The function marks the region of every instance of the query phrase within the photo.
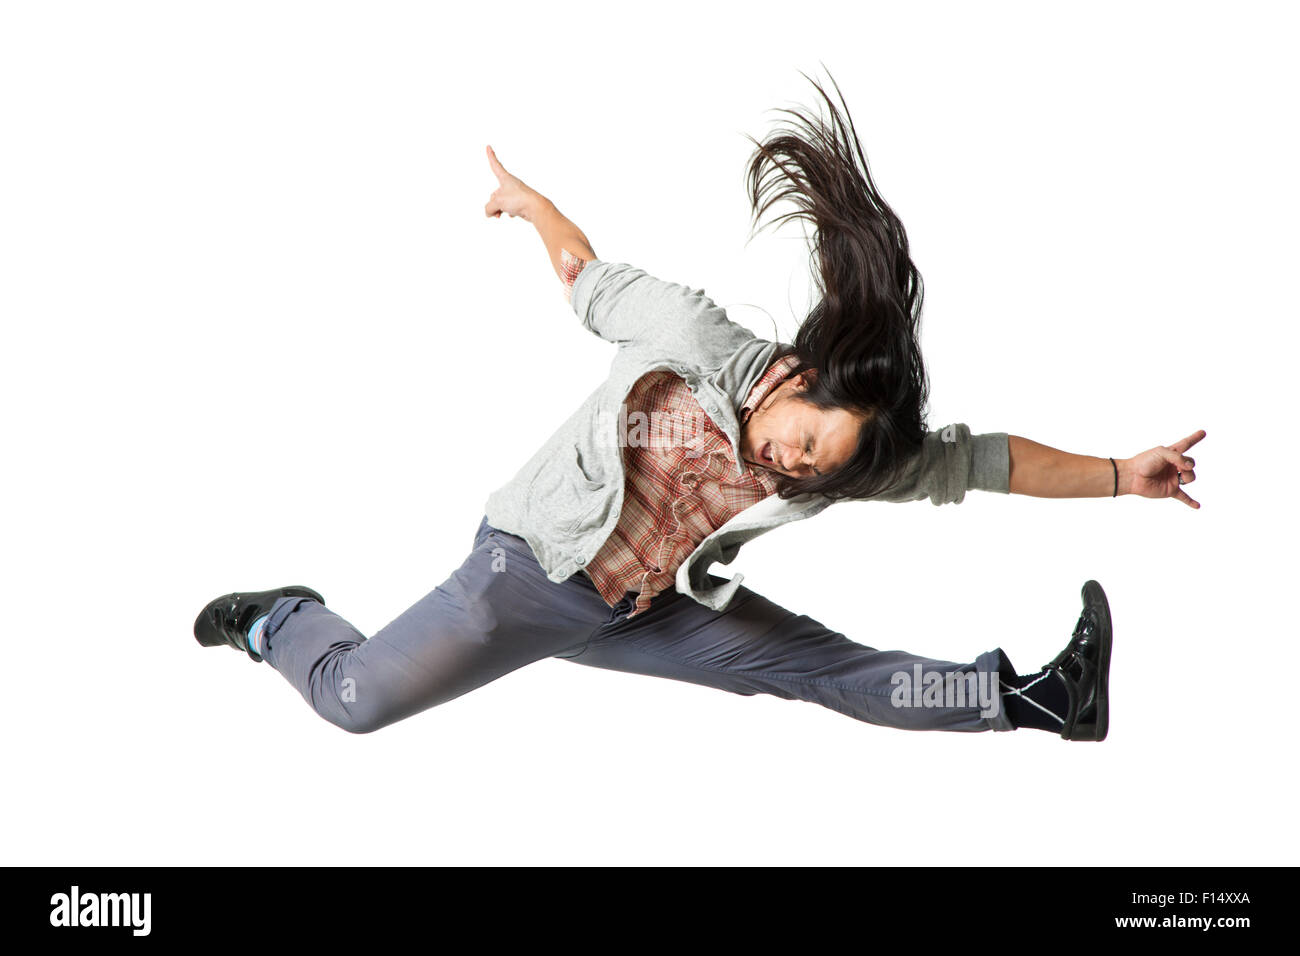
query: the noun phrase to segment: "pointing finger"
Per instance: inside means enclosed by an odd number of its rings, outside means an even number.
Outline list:
[[[1191,498],[1180,488],[1175,494],[1174,497],[1175,497],[1194,509],[1200,509],[1200,503]]]
[[[493,173],[497,176],[498,180],[504,182],[505,177],[509,175],[499,161],[492,147],[488,144],[487,149],[488,158],[490,167]]]
[[[1201,430],[1191,435],[1190,435],[1169,447],[1179,452],[1184,452],[1193,445],[1197,443],[1206,436],[1205,430]]]

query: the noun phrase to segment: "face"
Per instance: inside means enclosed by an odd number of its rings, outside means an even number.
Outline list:
[[[847,463],[856,447],[865,416],[840,408],[822,410],[799,401],[795,396],[807,390],[812,381],[806,372],[791,377],[775,388],[751,414],[741,431],[741,451],[746,462],[792,477],[809,477],[829,474]]]

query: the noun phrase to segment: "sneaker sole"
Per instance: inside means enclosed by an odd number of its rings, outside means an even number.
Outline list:
[[[1096,608],[1099,626],[1098,687],[1096,706],[1096,718],[1094,724],[1077,724],[1075,739],[1103,741],[1108,733],[1109,714],[1108,677],[1113,637],[1112,622],[1107,598],[1100,584],[1093,579],[1084,584],[1081,593],[1085,606]],[[1090,730],[1093,735],[1085,737],[1077,737],[1077,732]]]

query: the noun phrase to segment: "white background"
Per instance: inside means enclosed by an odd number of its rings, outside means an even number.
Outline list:
[[[4,479],[3,842],[5,862],[46,864],[447,863],[1036,863],[1247,864],[1295,862],[1294,494],[1296,184],[1294,20],[1283,5],[746,3],[566,4],[226,3],[8,3],[0,16],[0,304],[3,320]],[[440,583],[467,553],[486,501],[604,376],[614,348],[580,328],[530,224],[489,218],[486,146],[586,231],[598,256],[700,288],[760,335],[790,338],[809,301],[807,245],[797,225],[751,235],[742,174],[753,145],[781,121],[776,109],[818,103],[802,72],[840,84],[883,193],[905,222],[928,290],[922,338],[932,382],[931,428],[957,421],[1092,455],[1125,457],[1205,428],[1192,494],[1204,508],[1138,498],[1055,501],[972,492],[962,505],[850,503],[752,542],[723,573],[866,644],[964,662],[1000,644],[1023,672],[1045,664],[1068,639],[1087,577],[1107,587],[1115,620],[1111,736],[1100,746],[1041,733],[921,734],[874,727],[815,706],[545,660],[374,735],[352,736],[320,719],[271,667],[193,642],[192,619],[217,594],[304,582],[369,635]]]

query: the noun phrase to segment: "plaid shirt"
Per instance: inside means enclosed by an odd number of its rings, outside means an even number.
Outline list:
[[[572,254],[567,249],[561,248],[561,257],[562,283],[566,302],[571,302],[572,286],[577,276],[588,262]]]
[[[639,379],[625,400],[629,423],[638,410],[652,424],[649,442],[637,442],[632,427],[625,448],[625,497],[616,528],[584,569],[608,604],[614,606],[628,591],[640,593],[629,618],[645,610],[656,593],[673,588],[678,568],[706,537],[735,515],[774,493],[777,479],[766,469],[752,465],[737,479],[734,454],[726,436],[701,409],[685,381],[668,370],[648,373]],[[775,361],[751,390],[738,418],[743,425],[753,410],[799,363],[794,355]],[[668,440],[656,441],[656,434],[668,422]],[[686,442],[677,437],[688,434]]]
[[[735,477],[736,464],[729,440],[701,408],[684,380],[668,370],[659,370],[640,377],[626,398],[625,490],[624,503],[615,529],[584,570],[605,600],[612,608],[630,591],[639,594],[629,618],[645,610],[655,595],[673,586],[678,568],[703,540],[732,517],[775,492],[776,480],[766,469],[750,465],[742,477]],[[738,416],[742,426],[767,395],[798,366],[798,359],[791,354],[774,362],[751,390]],[[572,283],[587,261],[560,250],[565,296],[570,299]]]

